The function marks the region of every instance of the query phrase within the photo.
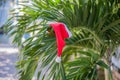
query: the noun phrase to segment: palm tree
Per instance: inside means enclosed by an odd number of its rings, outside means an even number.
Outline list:
[[[17,44],[20,48],[20,58],[18,63],[17,64],[17,69],[18,67],[20,77],[19,80],[30,80],[35,76],[37,76],[37,80],[98,80],[98,69],[100,68],[104,68],[106,69],[111,73],[110,67],[109,60],[108,60],[112,54],[114,50],[120,43],[120,18],[119,13],[118,0],[64,0],[31,0],[30,4],[26,5],[27,4],[20,4],[24,7],[23,8],[19,8],[19,13],[17,13],[13,12],[14,15],[12,16],[6,24],[8,31],[9,35],[14,36],[14,38],[13,42]],[[63,51],[62,59],[62,63],[56,63],[55,61],[57,50],[55,36],[47,33],[48,27],[49,29],[48,22],[53,22],[51,21],[61,22],[65,23],[72,33],[73,35],[70,39],[66,39],[67,47],[66,45]],[[22,42],[22,38],[24,34],[32,34],[29,38]],[[17,21],[17,24],[13,24],[14,19],[18,20]],[[110,79],[112,80],[112,76],[110,73]],[[103,61],[105,60],[106,62]]]

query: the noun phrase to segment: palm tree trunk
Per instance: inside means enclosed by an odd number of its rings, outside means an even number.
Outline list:
[[[104,69],[105,79],[105,80],[109,80],[109,75],[108,77],[109,73],[108,75],[108,70]]]
[[[108,70],[104,68],[104,70],[105,80],[109,80],[109,77]],[[107,65],[107,60],[105,59],[104,60],[104,61]]]

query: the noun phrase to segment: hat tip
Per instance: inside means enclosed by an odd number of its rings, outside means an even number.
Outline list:
[[[61,61],[61,57],[57,57],[55,61],[58,63],[62,62]]]

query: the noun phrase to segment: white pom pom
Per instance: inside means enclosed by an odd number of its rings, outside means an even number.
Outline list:
[[[57,57],[56,60],[57,63],[60,63],[61,61],[61,57]]]

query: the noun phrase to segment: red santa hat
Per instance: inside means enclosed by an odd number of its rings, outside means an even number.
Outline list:
[[[56,62],[60,63],[61,62],[61,58],[62,52],[63,49],[66,44],[64,40],[66,38],[68,38],[72,36],[71,32],[70,32],[64,23],[58,22],[53,22],[55,23],[50,23],[50,25],[53,29],[55,33],[56,36],[57,46],[58,51],[57,54]]]

